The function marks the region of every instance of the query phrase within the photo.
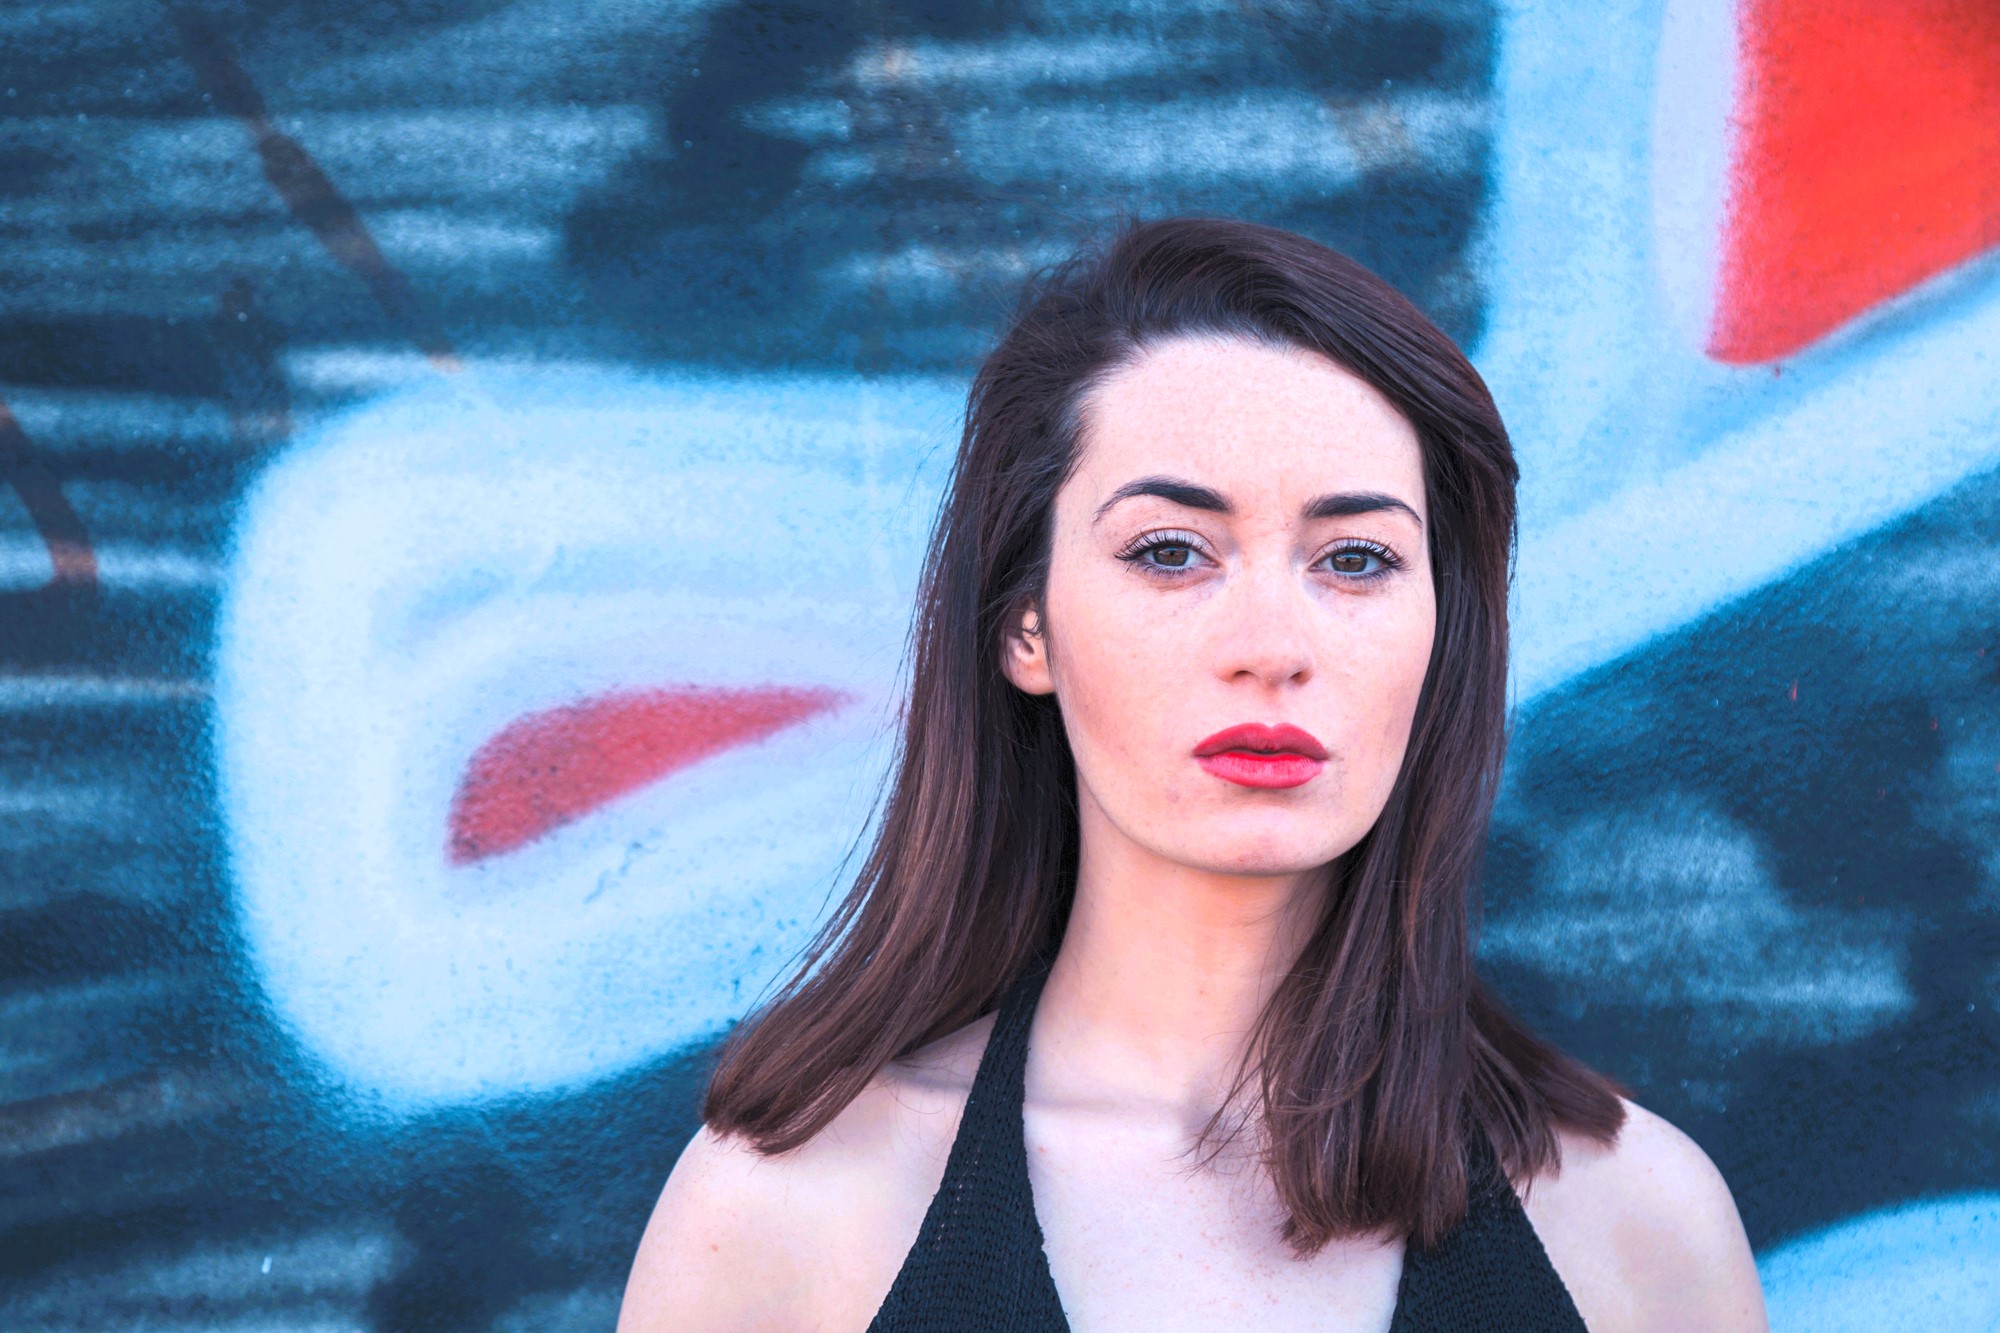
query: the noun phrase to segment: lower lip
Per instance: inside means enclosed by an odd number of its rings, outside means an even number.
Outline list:
[[[1309,781],[1323,769],[1325,763],[1293,752],[1266,753],[1234,750],[1196,758],[1197,762],[1211,775],[1241,786],[1264,789],[1282,789],[1300,786]]]

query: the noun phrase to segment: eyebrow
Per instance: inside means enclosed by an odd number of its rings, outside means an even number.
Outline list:
[[[1424,526],[1421,518],[1410,505],[1393,496],[1377,492],[1338,492],[1319,496],[1305,507],[1305,516],[1308,520],[1349,516],[1375,512],[1398,511],[1406,515],[1421,530]]]
[[[1116,489],[1109,498],[1098,507],[1092,522],[1102,518],[1113,506],[1127,499],[1142,496],[1158,497],[1187,508],[1227,515],[1232,512],[1232,507],[1220,493],[1210,488],[1165,476],[1147,476],[1128,482]]]
[[[1187,508],[1226,515],[1233,513],[1233,507],[1222,494],[1211,488],[1168,476],[1147,476],[1121,485],[1097,509],[1092,522],[1101,519],[1112,507],[1124,500],[1142,496],[1161,498]],[[1391,495],[1378,492],[1333,492],[1316,497],[1303,508],[1304,517],[1309,520],[1352,516],[1367,513],[1400,511],[1422,528],[1423,520],[1409,504]]]

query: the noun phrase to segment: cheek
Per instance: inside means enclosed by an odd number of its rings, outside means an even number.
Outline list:
[[[1374,651],[1366,659],[1367,679],[1356,684],[1355,697],[1361,706],[1363,728],[1376,750],[1383,773],[1379,781],[1385,786],[1392,782],[1407,744],[1426,676],[1435,629],[1434,611],[1427,601],[1382,627],[1374,639]]]
[[[1053,633],[1052,668],[1065,721],[1078,762],[1086,768],[1110,769],[1151,756],[1167,733],[1176,692],[1184,692],[1190,669],[1186,628],[1176,632],[1173,614],[1149,599],[1116,595],[1121,590],[1087,576],[1049,583],[1047,602]],[[1100,780],[1116,773],[1098,773]]]

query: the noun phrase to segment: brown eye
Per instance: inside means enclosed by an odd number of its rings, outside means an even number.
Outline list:
[[[1329,553],[1324,559],[1332,572],[1346,576],[1367,578],[1386,571],[1391,562],[1381,553],[1364,547],[1348,547]]]
[[[1159,532],[1144,536],[1118,555],[1118,559],[1158,573],[1178,573],[1191,571],[1206,560],[1197,539],[1191,535],[1184,537],[1176,532]]]

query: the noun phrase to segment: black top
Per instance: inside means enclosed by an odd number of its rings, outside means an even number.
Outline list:
[[[1005,993],[971,1089],[941,1183],[903,1266],[870,1326],[870,1333],[1067,1333],[1068,1326],[1046,1257],[1029,1183],[1022,1114],[1028,1034],[1046,970],[1037,966]],[[1586,1326],[1481,1135],[1471,1156],[1474,1178],[1467,1217],[1431,1250],[1407,1247],[1390,1333],[1584,1333]]]

